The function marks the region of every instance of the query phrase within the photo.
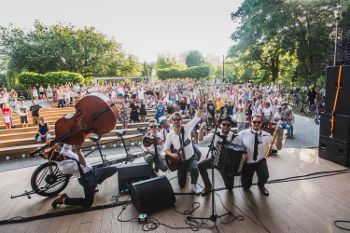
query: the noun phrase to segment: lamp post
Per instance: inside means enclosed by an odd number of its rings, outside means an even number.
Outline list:
[[[338,4],[334,12],[334,14],[336,22],[335,35],[334,52],[334,58],[333,63],[334,67],[336,65],[337,55],[337,46],[338,30],[338,25],[340,17],[340,14],[338,8],[339,10],[340,6]]]

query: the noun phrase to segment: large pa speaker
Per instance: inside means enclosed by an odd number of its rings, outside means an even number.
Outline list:
[[[319,155],[320,157],[344,166],[350,166],[350,153],[349,142],[345,142],[340,140],[332,139],[326,136],[320,136],[319,147]]]
[[[349,142],[350,140],[350,115],[339,114],[335,114],[334,119],[334,130],[333,139],[340,140],[340,141]],[[321,114],[320,121],[320,135],[323,136],[330,136],[331,126],[331,113],[323,113],[325,114]]]
[[[336,109],[336,113],[341,114],[350,114],[350,107],[349,109],[350,102],[350,65],[343,65],[340,85],[340,89]],[[339,66],[328,66],[326,73],[327,78],[326,85],[326,97],[325,110],[327,113],[331,113],[333,109],[335,96],[336,94],[338,79]]]
[[[151,213],[159,210],[173,207],[173,206],[176,201],[174,193],[171,184],[165,176],[161,176],[134,183],[132,183],[130,187],[130,191],[132,202],[136,209],[141,213]]]
[[[133,164],[127,164],[123,165],[118,168],[118,177],[119,191],[122,192],[128,192],[131,183],[149,179],[154,177],[156,176],[152,168],[149,164],[145,163],[135,163]]]

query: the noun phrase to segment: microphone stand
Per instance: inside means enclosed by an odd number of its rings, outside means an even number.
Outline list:
[[[211,215],[208,217],[197,217],[189,216],[188,215],[187,220],[209,220],[213,222],[218,233],[220,233],[220,231],[217,224],[217,219],[223,217],[223,216],[232,215],[232,213],[230,212],[225,213],[221,215],[217,215],[215,205],[215,185],[214,166],[214,156],[213,151],[215,150],[214,141],[218,128],[218,124],[217,122],[215,129],[213,137],[212,137],[208,152],[207,153],[206,157],[207,159],[210,152],[211,156],[211,169],[212,183],[212,187],[210,191],[212,200],[211,205]],[[220,113],[219,120],[223,117],[223,113],[227,111],[226,108],[222,108]]]

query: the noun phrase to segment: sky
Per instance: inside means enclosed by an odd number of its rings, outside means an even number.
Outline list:
[[[122,44],[123,50],[128,54],[134,55],[142,62],[154,62],[160,54],[180,55],[190,50],[198,50],[205,56],[221,57],[226,54],[233,43],[230,36],[236,27],[230,17],[230,13],[237,9],[243,0],[0,0],[1,5],[0,26],[7,26],[11,23],[20,28],[29,29],[33,27],[34,20],[38,19],[46,25],[51,25],[57,23],[70,23],[78,27],[93,26],[100,32]]]

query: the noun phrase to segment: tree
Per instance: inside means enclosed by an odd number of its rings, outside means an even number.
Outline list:
[[[294,80],[303,80],[304,83],[315,83],[317,79],[321,76],[328,56],[327,52],[331,47],[331,39],[329,36],[333,29],[332,21],[333,13],[332,9],[335,5],[335,1],[328,0],[312,1],[298,1],[276,0],[265,1],[245,0],[239,8],[231,15],[233,20],[240,23],[239,27],[233,33],[231,37],[236,44],[230,48],[230,58],[239,57],[242,65],[247,69],[252,70],[251,75],[254,75],[253,79],[262,82],[272,82],[285,77],[285,71],[288,70],[288,77],[293,77]],[[291,69],[286,69],[285,65],[290,62]]]
[[[199,51],[195,50],[191,50],[186,57],[186,63],[188,67],[199,66],[203,64],[204,62],[204,58],[202,54]]]
[[[94,76],[109,76],[120,75],[124,76],[131,75],[140,75],[141,67],[136,58],[131,55],[127,55],[123,52],[120,44],[114,40],[110,39],[92,27],[77,28],[71,25],[58,24],[51,26],[46,26],[39,21],[35,21],[34,28],[26,33],[21,29],[17,28],[12,25],[8,27],[0,27],[0,55],[4,62],[2,66],[7,72],[8,76],[25,71],[43,73],[54,71],[64,71],[77,72],[81,74],[85,77]]]
[[[178,69],[182,69],[186,68],[186,65],[180,63],[173,55],[169,54],[161,54],[163,55],[159,55],[158,57],[155,65],[157,69],[174,68]]]

